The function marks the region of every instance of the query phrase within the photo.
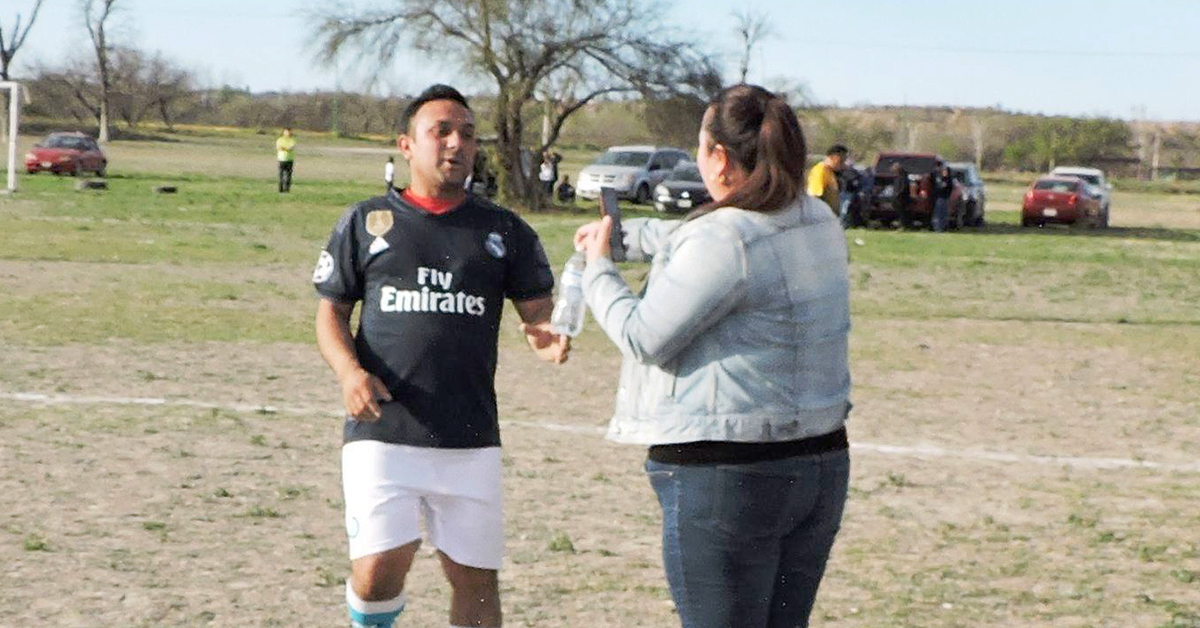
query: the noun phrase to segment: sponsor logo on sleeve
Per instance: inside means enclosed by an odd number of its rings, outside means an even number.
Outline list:
[[[328,251],[322,250],[313,273],[312,283],[323,283],[330,279],[333,274],[335,267],[335,260]]]

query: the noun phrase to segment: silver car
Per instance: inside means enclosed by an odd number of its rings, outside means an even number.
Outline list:
[[[578,177],[576,192],[581,197],[589,199],[599,198],[601,188],[610,187],[617,191],[618,198],[631,199],[642,205],[651,201],[652,190],[668,176],[677,163],[689,160],[689,153],[677,148],[642,145],[644,146],[614,146],[602,153],[594,162],[583,169]]]

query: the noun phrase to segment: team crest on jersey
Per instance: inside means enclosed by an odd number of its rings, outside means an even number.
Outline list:
[[[315,283],[323,283],[331,277],[334,271],[335,265],[334,258],[327,251],[323,250],[320,254],[318,261],[313,273],[312,281]]]
[[[366,218],[365,224],[367,232],[372,236],[381,237],[392,229],[394,222],[393,213],[389,210],[378,210],[369,212]]]
[[[503,258],[506,253],[506,248],[502,236],[496,232],[492,232],[487,235],[484,245],[487,251],[494,257],[498,259]]]

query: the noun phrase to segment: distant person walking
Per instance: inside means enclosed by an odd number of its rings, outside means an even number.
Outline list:
[[[278,167],[278,189],[280,193],[290,192],[293,177],[294,155],[294,150],[296,143],[290,128],[284,128],[281,135],[276,141],[275,145],[277,153]]]
[[[395,171],[394,157],[389,156],[384,168],[385,192],[389,191],[392,189],[394,181]]]
[[[847,146],[836,144],[829,148],[826,154],[826,158],[810,169],[807,178],[807,193],[811,196],[819,198],[826,203],[834,214],[838,216],[841,205],[837,173],[844,167],[848,151]]]

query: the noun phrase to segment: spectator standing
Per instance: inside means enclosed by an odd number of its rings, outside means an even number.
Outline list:
[[[385,192],[390,191],[392,188],[394,183],[395,169],[394,157],[389,156],[384,168]]]
[[[293,177],[294,165],[294,153],[296,141],[292,134],[291,128],[284,128],[281,135],[276,141],[275,145],[277,153],[278,169],[278,192],[283,193],[290,192]]]
[[[554,185],[556,178],[555,172],[556,168],[551,154],[548,150],[543,156],[539,171],[539,179],[542,185],[544,192],[548,198],[552,198]]]
[[[824,159],[810,169],[807,179],[807,191],[809,195],[819,198],[826,203],[834,214],[838,216],[841,206],[837,174],[844,166],[848,151],[847,146],[836,144],[829,148]]]
[[[954,182],[952,174],[948,166],[943,166],[939,169],[934,171],[931,175],[932,191],[934,203],[931,228],[936,232],[946,231],[948,218],[949,200],[954,188]]]

